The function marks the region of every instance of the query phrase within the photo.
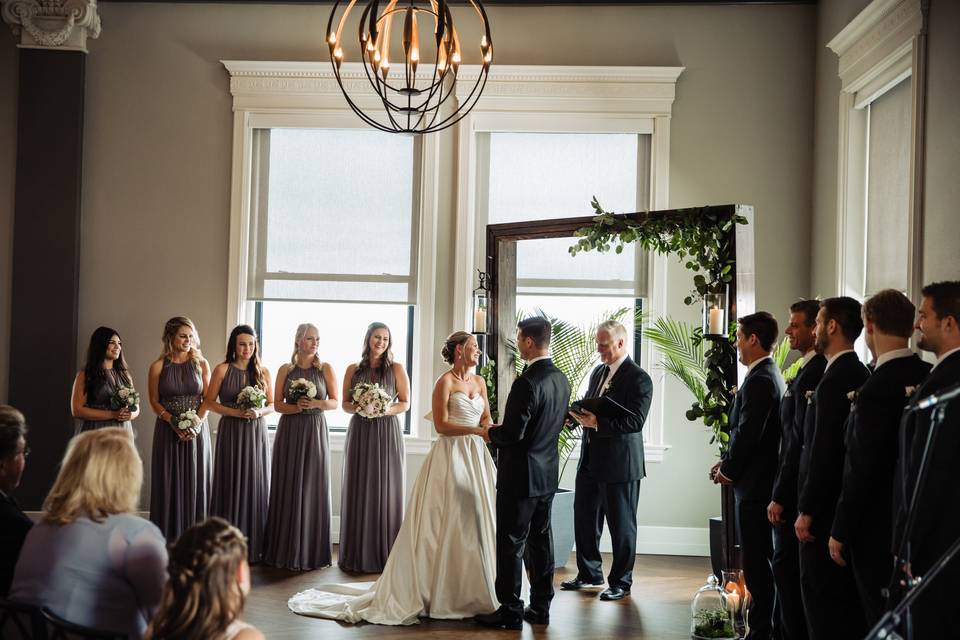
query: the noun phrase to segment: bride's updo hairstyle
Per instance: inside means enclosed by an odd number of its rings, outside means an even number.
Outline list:
[[[455,359],[456,347],[464,345],[473,335],[464,331],[457,331],[448,336],[441,350],[441,355],[445,362],[452,365]]]

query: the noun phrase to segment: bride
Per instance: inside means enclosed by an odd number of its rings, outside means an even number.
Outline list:
[[[295,594],[287,604],[294,613],[355,623],[361,621],[389,625],[417,624],[418,618],[461,619],[498,609],[495,593],[495,467],[484,442],[485,431],[492,422],[484,379],[472,373],[477,365],[480,352],[475,337],[463,331],[450,334],[441,352],[445,361],[453,366],[436,381],[432,398],[433,423],[440,437],[435,441],[420,470],[401,527],[380,578],[374,583],[328,584]]]

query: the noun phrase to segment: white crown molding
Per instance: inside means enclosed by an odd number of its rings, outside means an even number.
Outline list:
[[[842,90],[849,93],[858,91],[868,84],[883,85],[883,81],[877,81],[877,77],[902,75],[903,69],[910,66],[913,41],[923,28],[921,0],[876,0],[868,6],[826,45],[839,56],[839,73],[842,83]]]
[[[19,38],[18,47],[54,50],[62,50],[87,52],[87,38],[97,38],[101,30],[101,23],[96,0],[0,0],[0,16],[11,28],[15,36]]]

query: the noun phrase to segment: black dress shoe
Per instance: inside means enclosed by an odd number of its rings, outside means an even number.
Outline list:
[[[479,624],[486,627],[513,630],[520,630],[523,628],[522,619],[506,616],[500,610],[489,614],[478,614],[473,619]]]
[[[612,586],[604,590],[600,595],[600,599],[610,601],[619,600],[630,594],[630,589],[625,589],[616,586]]]
[[[560,582],[560,588],[563,590],[578,590],[586,587],[599,586],[605,584],[602,580],[598,582],[589,582],[578,577],[574,578],[575,579]]]
[[[549,625],[549,613],[528,606],[524,609],[523,616],[524,620],[532,624],[536,624]]]

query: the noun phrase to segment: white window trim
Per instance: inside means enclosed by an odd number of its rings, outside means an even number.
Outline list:
[[[916,300],[922,285],[922,240],[924,153],[925,45],[927,16],[921,0],[874,0],[836,36],[826,45],[839,56],[839,76],[841,80],[838,135],[837,248],[837,291],[842,295],[857,294],[861,297],[868,292],[848,292],[845,281],[847,256],[845,250],[848,212],[865,205],[864,185],[867,178],[867,159],[857,151],[864,148],[867,131],[867,113],[863,108],[907,77],[912,77],[912,109],[908,223],[908,297]]]
[[[670,120],[677,81],[684,67],[492,66],[481,100],[459,124],[459,145],[457,218],[453,326],[466,326],[473,288],[477,213],[476,208],[477,134],[495,131],[551,132],[607,132],[651,134],[650,210],[668,209]],[[650,438],[645,444],[645,457],[647,462],[661,462],[670,445],[664,442],[664,399],[662,393],[655,396],[646,425]],[[651,254],[649,306],[654,309],[666,309],[667,261],[663,255]],[[479,71],[478,67],[461,67],[459,87],[468,88]],[[648,362],[659,362],[659,353],[648,340],[644,342],[644,356]]]
[[[317,128],[369,128],[349,109],[329,63],[313,62],[231,61],[222,61],[230,76],[230,90],[233,97],[234,120],[227,323],[227,333],[249,314],[244,304],[249,265],[247,246],[249,241],[252,134],[254,128],[289,126]],[[434,355],[434,298],[436,271],[438,200],[439,137],[434,135],[422,138],[420,177],[419,259],[413,352],[413,373],[418,381],[414,386],[412,433],[404,438],[406,452],[416,454],[427,454],[433,440],[431,425],[418,417],[428,412],[431,402],[431,385],[424,381],[431,378]],[[343,65],[341,72],[346,86],[359,89],[366,81],[362,67],[357,63]],[[343,451],[345,432],[330,433],[330,444],[333,451]],[[364,107],[378,105],[372,99],[360,97],[358,101]]]

